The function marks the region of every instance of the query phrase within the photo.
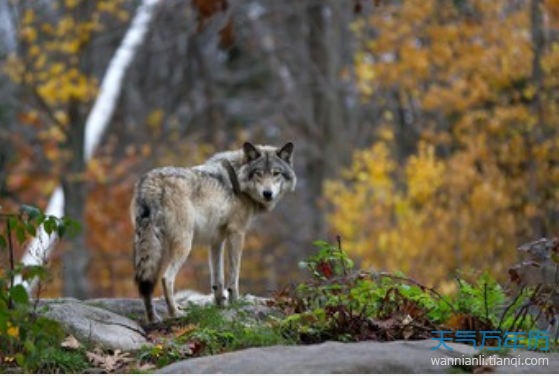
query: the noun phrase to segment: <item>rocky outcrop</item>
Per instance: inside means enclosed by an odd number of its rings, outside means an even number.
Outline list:
[[[136,350],[142,346],[149,344],[144,332],[137,322],[123,316],[107,310],[77,301],[67,301],[48,304],[45,302],[39,311],[40,314],[60,323],[66,331],[72,334],[81,341],[91,342],[100,346],[113,349],[120,349],[125,351]]]
[[[370,342],[348,343],[329,342],[317,345],[303,346],[277,346],[265,348],[254,348],[236,352],[178,362],[160,370],[161,373],[260,373],[264,374],[271,373],[448,373],[452,367],[447,365],[434,365],[432,359],[471,357],[478,352],[470,346],[452,343],[453,351],[441,348],[436,350],[431,350],[438,342],[431,340],[410,342],[401,341],[389,342]],[[559,355],[517,351],[509,355],[521,362],[528,358],[548,358],[550,363],[546,366],[525,365],[516,367],[511,365],[482,368],[472,367],[465,372],[504,373],[555,373],[559,368]]]
[[[117,299],[105,298],[88,300],[83,302],[72,298],[61,298],[40,300],[38,313],[59,322],[69,334],[73,335],[81,341],[86,341],[102,347],[127,351],[135,350],[150,344],[143,329],[140,325],[144,320],[144,307],[141,299]],[[239,312],[257,319],[264,319],[270,315],[273,309],[261,304],[250,304],[254,303],[262,303],[263,299],[249,296],[244,298],[248,304],[233,310],[224,310],[224,317],[234,320]],[[191,304],[201,305],[214,303],[212,296],[190,291],[183,291],[176,295],[178,306],[184,308]],[[163,298],[154,299],[154,306],[160,316],[164,318],[168,317],[166,304]]]
[[[263,348],[253,348],[240,351],[178,362],[162,369],[161,373],[446,373],[452,370],[449,363],[441,364],[445,359],[467,358],[478,355],[478,351],[466,345],[452,342],[453,351],[442,348],[431,350],[439,342],[431,340],[413,341],[342,343],[334,342],[305,346],[278,346]],[[41,300],[38,313],[61,323],[68,333],[84,342],[114,350],[132,351],[150,343],[139,323],[144,319],[144,309],[141,299],[96,299],[83,302],[73,299]],[[511,351],[508,356],[517,365],[501,365],[482,367],[456,368],[461,371],[483,373],[555,373],[559,368],[559,353],[550,354],[521,351]],[[222,312],[227,319],[236,320],[239,314],[257,319],[264,319],[280,313],[264,304],[249,304],[233,309],[226,309]],[[211,304],[211,296],[188,292],[184,292],[176,298],[180,305],[185,308],[190,304]],[[547,359],[548,365],[525,365],[527,358]],[[165,318],[166,306],[163,300],[155,300],[155,306],[159,313]],[[262,303],[260,298],[248,297],[247,302]],[[439,366],[433,362],[439,359]],[[489,351],[485,358],[493,354]]]

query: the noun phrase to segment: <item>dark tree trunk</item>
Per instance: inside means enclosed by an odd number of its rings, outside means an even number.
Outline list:
[[[85,122],[80,113],[78,101],[71,101],[69,109],[69,117],[70,121],[67,141],[65,147],[69,157],[64,175],[61,180],[65,198],[64,215],[83,224],[85,220],[86,191],[86,164],[84,152],[85,132]],[[90,257],[86,245],[85,232],[83,231],[66,242],[63,257],[63,290],[64,296],[73,297],[80,299],[85,299],[89,297],[90,289],[87,273]]]
[[[528,132],[528,140],[527,144],[529,157],[528,196],[529,203],[534,206],[537,210],[536,214],[531,218],[532,236],[536,238],[540,238],[545,235],[544,214],[545,209],[542,206],[542,195],[541,188],[538,181],[538,162],[535,155],[535,147],[542,144],[544,140],[544,130],[545,124],[543,103],[543,90],[544,74],[541,63],[545,48],[544,24],[543,9],[543,0],[531,0],[530,7],[532,43],[533,56],[532,65],[532,83],[536,89],[532,104],[532,112],[536,119],[536,123],[533,129]]]
[[[336,176],[340,166],[340,156],[344,154],[342,148],[344,144],[343,109],[342,99],[340,93],[340,78],[343,62],[341,37],[343,33],[343,27],[342,4],[336,0],[310,0],[307,10],[309,29],[309,37],[308,41],[311,61],[310,74],[311,113],[309,126],[312,130],[309,136],[314,139],[316,144],[312,151],[307,164],[310,198],[313,208],[313,235],[318,238],[325,238],[327,230],[325,215],[324,196],[324,184],[325,180]]]

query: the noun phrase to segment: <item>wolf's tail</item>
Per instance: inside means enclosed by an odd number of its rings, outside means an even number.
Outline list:
[[[139,197],[139,193],[133,201],[132,216],[135,227],[134,258],[135,279],[140,295],[144,297],[148,297],[152,295],[160,274],[163,255],[163,246],[161,242],[161,237],[159,233],[157,206]]]

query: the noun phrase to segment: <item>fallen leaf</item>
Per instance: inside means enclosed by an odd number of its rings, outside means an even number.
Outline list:
[[[175,338],[181,337],[199,328],[198,327],[197,325],[188,325],[185,327],[179,327],[173,328],[173,334]]]
[[[94,366],[102,368],[106,371],[111,372],[115,371],[120,368],[129,363],[133,360],[130,356],[130,354],[122,351],[118,349],[114,351],[113,355],[107,354],[103,354],[102,349],[97,348],[92,352],[85,352],[88,359]]]
[[[155,365],[151,363],[145,363],[137,368],[137,370],[142,371],[147,371],[152,370],[156,368],[156,365]]]
[[[70,335],[59,345],[63,348],[70,349],[78,349],[82,346],[81,345],[77,339],[72,335]]]
[[[94,352],[86,351],[86,356],[89,362],[94,366],[104,368],[105,362],[105,358],[101,355],[97,354]]]

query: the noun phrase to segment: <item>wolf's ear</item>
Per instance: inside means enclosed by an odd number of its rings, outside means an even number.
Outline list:
[[[294,147],[293,143],[290,142],[286,144],[276,153],[278,157],[286,162],[291,165],[293,160],[293,155]]]
[[[261,156],[261,154],[257,149],[255,146],[248,142],[244,142],[243,149],[247,162],[251,162],[257,159]]]

